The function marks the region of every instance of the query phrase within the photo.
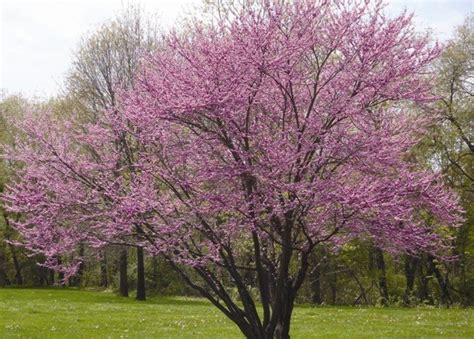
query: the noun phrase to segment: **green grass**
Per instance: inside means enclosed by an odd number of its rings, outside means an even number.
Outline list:
[[[198,299],[193,299],[162,297],[139,303],[131,298],[121,298],[107,292],[95,292],[66,289],[10,289],[0,289],[0,338],[140,338],[241,338],[240,334],[235,326],[206,301]],[[474,309],[453,309],[419,308],[410,309],[390,308],[313,307],[307,306],[300,306],[295,309],[292,325],[292,338],[339,337],[439,337],[474,337]]]

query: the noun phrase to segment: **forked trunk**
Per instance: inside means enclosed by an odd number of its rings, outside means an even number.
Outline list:
[[[254,339],[290,339],[290,329],[291,319],[296,293],[299,288],[294,285],[290,279],[285,279],[284,287],[280,289],[280,293],[272,293],[268,301],[271,306],[272,314],[265,322],[265,318],[253,323],[256,325],[250,326],[246,330],[239,326],[246,337]],[[231,319],[236,323],[235,319]]]
[[[285,309],[283,310],[280,316],[277,321],[275,329],[274,334],[271,338],[270,336],[267,338],[284,339],[289,339],[290,337],[289,333],[290,331],[290,326],[291,318],[293,307],[293,305],[286,305]]]

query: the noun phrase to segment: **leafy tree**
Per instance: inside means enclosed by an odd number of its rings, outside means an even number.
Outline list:
[[[71,97],[82,106],[82,114],[87,115],[91,118],[116,105],[118,92],[133,86],[133,78],[138,69],[141,57],[145,54],[156,49],[158,42],[158,32],[155,21],[145,15],[139,7],[130,5],[126,7],[112,20],[103,24],[97,29],[83,38],[74,55],[71,68],[67,76],[65,84],[66,94]]]
[[[28,258],[24,250],[14,247],[13,242],[17,240],[18,236],[17,232],[11,227],[10,221],[7,217],[7,213],[2,206],[0,221],[0,286],[13,284],[17,285],[30,284],[42,284],[46,281],[40,279],[36,281],[36,276],[42,270],[35,265],[35,261],[42,261],[41,257],[32,258]],[[15,119],[20,119],[28,110],[32,110],[38,103],[27,99],[20,95],[9,95],[5,92],[0,94],[0,142],[4,145],[14,148],[14,141],[17,131],[11,122]],[[3,192],[7,184],[14,176],[18,168],[14,163],[2,158],[0,162],[0,192]],[[9,216],[14,220],[19,218],[19,215]]]
[[[437,80],[437,93],[440,97],[438,110],[441,115],[441,123],[432,129],[424,144],[423,156],[429,161],[429,165],[442,170],[450,185],[459,192],[466,215],[466,220],[459,229],[456,236],[456,250],[460,260],[450,265],[435,264],[431,260],[429,264],[439,283],[444,295],[448,296],[448,273],[454,270],[460,278],[459,289],[464,298],[463,303],[468,304],[467,299],[474,297],[474,276],[468,273],[473,272],[474,252],[474,103],[473,99],[474,91],[473,77],[474,73],[474,65],[473,52],[474,46],[473,15],[466,19],[464,24],[458,28],[455,38],[451,40],[448,47],[436,64]]]
[[[5,242],[14,240],[15,235],[6,216],[6,212],[2,208],[1,233],[0,240],[2,243],[0,246],[0,256],[2,260],[0,271],[0,286],[11,282],[7,275],[7,267],[8,257],[6,251],[7,247],[10,251],[10,256],[14,266],[15,272],[15,278],[13,281],[18,285],[22,285],[23,281],[22,266],[20,262],[18,251],[12,244]],[[27,108],[28,104],[26,100],[20,96],[8,96],[2,92],[2,98],[0,105],[0,125],[1,123],[0,137],[3,144],[11,144],[13,138],[11,129],[12,127],[9,121],[13,116],[20,116]],[[8,161],[4,160],[0,164],[0,191],[3,192],[6,183],[11,176],[14,169]]]
[[[133,87],[133,78],[138,69],[141,57],[146,53],[156,49],[158,40],[156,22],[144,14],[139,6],[129,5],[113,20],[104,24],[98,29],[84,37],[75,54],[72,65],[66,80],[66,91],[67,99],[75,104],[75,113],[80,115],[84,121],[97,120],[103,111],[115,107],[118,92]],[[122,247],[119,252],[119,290],[121,295],[128,296],[127,270],[128,264],[127,247]],[[144,256],[142,247],[137,247],[137,299],[145,300],[145,287]],[[104,281],[106,273],[104,269],[106,264],[102,262]],[[105,258],[105,252],[101,256]]]

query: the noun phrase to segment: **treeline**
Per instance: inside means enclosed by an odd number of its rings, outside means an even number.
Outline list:
[[[352,242],[336,254],[325,246],[317,247],[312,257],[310,272],[298,297],[299,302],[320,304],[377,305],[415,305],[424,303],[432,305],[474,305],[474,156],[473,51],[474,45],[473,18],[469,17],[457,31],[449,46],[434,66],[437,74],[436,83],[439,98],[438,109],[444,117],[411,153],[411,161],[442,171],[449,185],[458,192],[465,212],[465,221],[453,237],[453,260],[442,262],[430,255],[412,256],[394,256],[366,242]],[[11,121],[29,110],[48,110],[59,115],[75,114],[86,123],[96,121],[102,112],[115,106],[118,92],[133,87],[134,74],[138,71],[140,58],[146,53],[160,48],[160,35],[156,22],[143,14],[139,8],[129,7],[114,19],[83,39],[77,49],[61,94],[47,101],[27,99],[20,95],[2,95],[0,106],[1,138],[5,148],[12,143],[15,130]],[[3,209],[0,230],[0,286],[41,286],[64,285],[80,287],[112,289],[122,296],[135,295],[137,299],[144,300],[147,294],[171,294],[186,295],[196,293],[187,286],[163,258],[150,256],[140,246],[128,247],[112,245],[97,252],[85,247],[77,248],[77,255],[86,258],[75,277],[65,280],[61,274],[40,265],[45,259],[14,245],[18,237],[8,219],[22,217],[7,215]],[[14,178],[16,165],[5,160],[0,164],[1,190]],[[246,277],[247,285],[257,287],[254,275]],[[72,258],[57,258],[65,262]]]

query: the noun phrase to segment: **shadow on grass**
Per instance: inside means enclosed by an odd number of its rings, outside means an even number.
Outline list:
[[[55,299],[53,300],[83,303],[104,303],[140,305],[147,304],[153,305],[200,306],[209,306],[210,304],[207,300],[193,297],[173,296],[154,296],[150,297],[145,301],[136,301],[133,294],[128,297],[123,297],[116,294],[109,290],[83,289],[68,287],[26,287],[11,286],[0,288],[0,299],[4,298],[19,300],[24,299],[30,301],[36,300]],[[2,296],[2,291],[8,291],[6,296]]]

